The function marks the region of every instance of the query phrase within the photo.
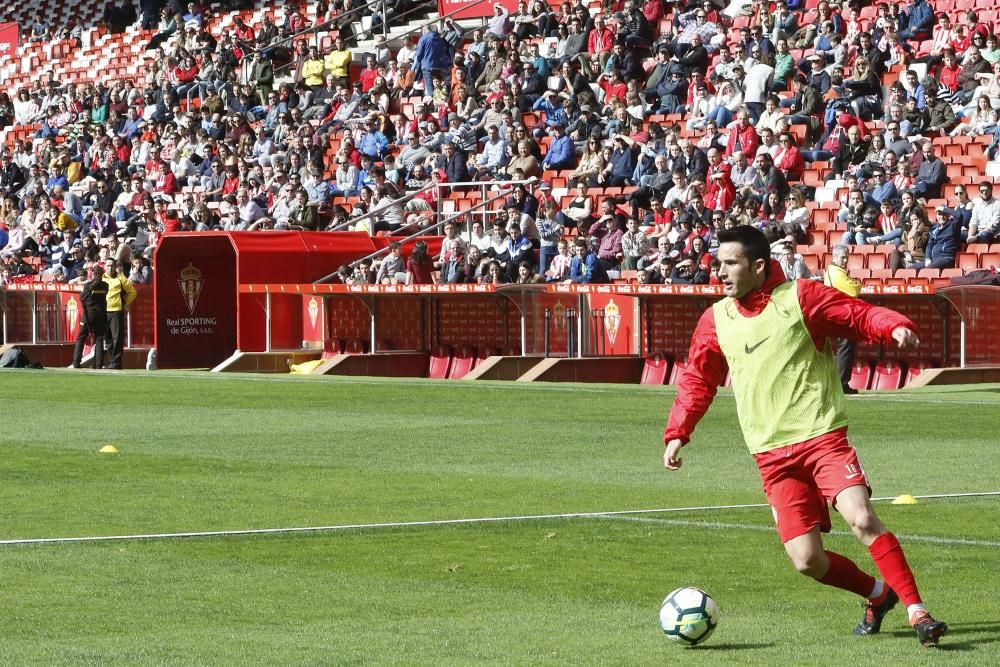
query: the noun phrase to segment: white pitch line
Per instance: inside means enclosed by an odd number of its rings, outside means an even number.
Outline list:
[[[724,530],[742,530],[775,533],[775,528],[769,525],[757,524],[748,524],[672,519],[661,519],[645,517],[625,516],[615,516],[613,517],[596,517],[623,521],[636,522],[683,527],[691,527]],[[928,535],[907,535],[901,534],[897,536],[902,542],[920,542],[949,545],[976,546],[1000,548],[1000,541],[981,540],[968,538],[952,538]],[[838,536],[854,536],[850,531],[832,531],[828,534]]]
[[[230,373],[155,371],[130,371],[123,375],[121,371],[97,370],[86,373],[82,376],[101,374],[123,377],[135,377],[169,379],[190,379],[195,378],[211,381],[230,381],[276,383],[301,383],[316,382],[334,385],[382,386],[387,385],[416,385],[436,387],[453,386],[442,383],[429,382],[426,378],[397,378],[361,379],[348,376],[304,376]],[[572,386],[564,386],[559,383],[521,383],[498,381],[469,381],[462,386],[494,389],[515,390],[521,393],[525,391],[543,391],[559,393],[569,392],[599,394],[621,394],[622,387],[617,385],[606,388],[576,384]],[[848,401],[863,401],[875,399],[889,402],[923,404],[937,404],[961,406],[998,406],[998,401],[972,400],[953,400],[929,398],[921,398],[921,394],[904,392],[896,394],[888,394],[884,392],[871,392],[845,397]],[[665,385],[658,387],[647,385],[635,385],[655,395],[662,390],[675,391],[676,387]],[[732,392],[717,393],[717,398],[724,400],[734,399]],[[55,368],[51,370],[79,375],[78,371]]]
[[[502,516],[373,523],[331,525],[326,526],[296,527],[141,534],[44,538],[29,538],[0,540],[0,546],[142,540],[185,538],[242,536],[326,532],[352,530],[459,525],[582,518],[599,518],[653,514],[738,509],[753,509],[770,507],[765,503],[723,505],[587,512]],[[913,498],[922,499],[1000,496],[1000,491],[918,495]],[[872,501],[891,501],[894,497],[874,497]]]

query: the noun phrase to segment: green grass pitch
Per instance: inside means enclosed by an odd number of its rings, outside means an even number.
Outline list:
[[[884,521],[900,537],[931,610],[953,626],[939,649],[921,649],[899,609],[888,616],[881,636],[857,639],[850,634],[862,611],[855,597],[811,582],[791,570],[773,528],[769,509],[756,507],[616,516],[341,530],[315,533],[0,546],[0,664],[248,664],[559,665],[892,664],[995,665],[1000,653],[1000,540],[996,529],[1000,497],[930,499],[911,506],[876,505]],[[0,374],[4,419],[0,540],[293,527],[762,503],[759,479],[738,431],[732,394],[723,391],[687,450],[681,472],[663,471],[661,433],[674,390],[668,387],[547,385],[214,375],[189,373],[125,374],[8,371]],[[848,401],[852,435],[878,496],[1000,491],[1000,386],[983,386],[859,396]],[[689,585],[707,589],[721,606],[721,624],[706,645],[688,650],[665,640],[656,623],[661,599],[674,588]],[[874,572],[870,559],[838,518],[827,544]],[[97,454],[106,443],[120,447],[120,455]]]

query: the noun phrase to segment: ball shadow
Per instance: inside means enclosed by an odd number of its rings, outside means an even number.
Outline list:
[[[751,650],[775,647],[775,643],[723,643],[721,644],[707,644],[690,647],[691,650],[704,651],[717,651],[740,650]]]

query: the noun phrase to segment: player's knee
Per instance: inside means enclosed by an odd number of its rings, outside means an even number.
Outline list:
[[[815,579],[819,579],[824,576],[829,568],[829,561],[824,551],[819,551],[807,550],[792,555],[792,561],[793,565],[798,572],[804,575]]]
[[[860,508],[854,513],[851,519],[851,527],[854,533],[860,537],[872,536],[876,536],[886,531],[884,527],[874,510],[869,504],[867,506]]]

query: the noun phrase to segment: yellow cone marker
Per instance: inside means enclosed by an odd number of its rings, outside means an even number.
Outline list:
[[[103,446],[99,451],[100,453],[109,454],[115,454],[119,453],[119,449],[115,446],[111,444]]]
[[[904,494],[897,497],[893,500],[891,504],[896,505],[913,505],[918,504],[917,499],[913,496],[909,494]]]

